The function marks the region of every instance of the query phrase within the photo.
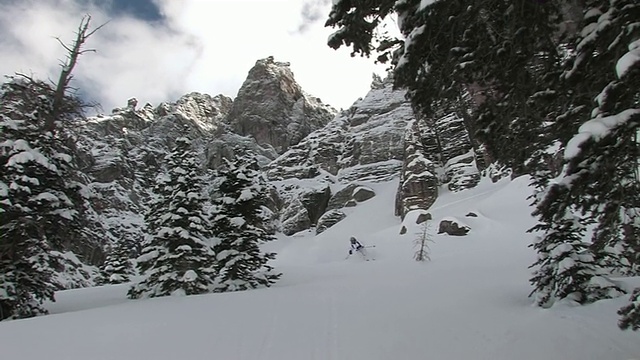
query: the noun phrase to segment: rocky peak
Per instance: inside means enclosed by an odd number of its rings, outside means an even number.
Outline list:
[[[186,117],[194,120],[202,124],[202,126],[217,126],[227,115],[232,107],[233,101],[230,97],[220,94],[213,97],[207,94],[193,92],[183,96],[175,103],[175,111],[182,114]]]
[[[415,118],[410,104],[405,98],[405,90],[394,90],[391,82],[386,81],[382,86],[371,90],[364,98],[357,101],[347,110],[340,113],[324,127],[308,135],[304,140],[292,147],[284,154],[269,165],[268,176],[273,179],[300,178],[312,178],[320,174],[318,170],[324,171],[344,182],[357,181],[385,181],[397,176],[402,167],[404,134],[409,122]]]
[[[304,92],[296,81],[288,63],[274,61],[273,56],[257,61],[254,67],[250,70],[247,78],[241,87],[228,115],[226,121],[236,133],[242,136],[251,136],[261,145],[270,145],[280,154],[284,153],[291,145],[295,145],[310,133],[326,125],[335,116],[335,109],[322,103],[320,99],[309,95]]]
[[[340,208],[357,205],[358,199],[353,197],[356,189],[369,182],[388,181],[399,176],[403,167],[404,155],[404,139],[407,128],[415,119],[410,103],[405,99],[405,90],[393,90],[393,85],[389,80],[378,84],[363,98],[355,102],[351,108],[340,113],[324,127],[311,133],[303,140],[289,149],[266,167],[267,175],[278,187],[282,205],[280,213],[281,230],[286,234],[292,234],[315,225],[319,232],[345,217]],[[328,201],[304,201],[304,199],[324,199]],[[331,192],[327,193],[324,188],[330,184]],[[293,184],[287,179],[296,179]],[[320,213],[321,217],[313,216]]]
[[[155,116],[161,123],[163,118],[172,117],[177,117],[183,119],[190,125],[195,126],[205,131],[213,131],[217,129],[229,112],[233,102],[231,98],[223,95],[212,96],[196,92],[192,92],[181,97],[174,103],[163,103],[156,109]]]

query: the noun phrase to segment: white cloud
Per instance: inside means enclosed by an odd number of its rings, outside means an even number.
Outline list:
[[[304,2],[299,0],[155,0],[168,20],[161,24],[145,22],[131,17],[114,18],[88,41],[87,47],[98,49],[96,53],[88,53],[81,58],[76,71],[77,86],[103,105],[107,113],[112,107],[124,105],[129,97],[136,96],[141,103],[150,102],[155,105],[162,101],[174,101],[182,94],[192,91],[200,91],[214,95],[220,93],[234,97],[256,60],[272,55],[277,61],[289,61],[297,80],[306,91],[337,107],[347,107],[358,97],[366,95],[373,71],[381,73],[384,66],[374,66],[373,59],[351,58],[347,49],[335,51],[326,46],[326,39],[333,30],[323,27],[324,17],[315,22],[302,23]],[[80,6],[78,0],[22,1],[16,2],[0,2],[0,29],[4,35],[0,40],[0,74],[10,74],[16,71],[31,73],[40,78],[55,78],[58,71],[58,60],[64,57],[64,51],[54,39],[56,35],[69,42],[83,14],[90,13],[93,17],[93,24],[98,25],[108,20],[107,15],[99,9],[90,5]],[[313,13],[328,14],[330,3],[322,0],[314,0]]]

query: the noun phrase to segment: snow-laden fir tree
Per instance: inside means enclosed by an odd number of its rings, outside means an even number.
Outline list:
[[[53,278],[54,268],[63,261],[50,253],[51,247],[62,248],[69,238],[74,238],[80,230],[84,200],[79,194],[81,187],[72,180],[73,162],[70,149],[66,145],[69,137],[59,122],[70,116],[75,116],[79,108],[75,99],[69,98],[53,121],[58,126],[48,131],[47,122],[51,121],[54,89],[48,84],[27,78],[12,78],[0,88],[0,319],[29,317],[47,312],[41,305],[44,300],[52,300],[57,286]]]
[[[212,234],[210,230],[209,218],[205,208],[206,202],[203,192],[204,179],[199,175],[198,156],[192,149],[190,140],[184,137],[176,139],[175,145],[170,154],[165,157],[166,169],[155,178],[154,197],[151,201],[149,210],[145,215],[147,234],[140,257],[136,261],[142,280],[131,288],[128,294],[130,298],[158,297],[176,294],[186,295],[199,294],[210,292],[215,278],[215,255],[211,246]]]
[[[640,154],[640,144],[637,139],[640,126],[640,90],[637,85],[640,81],[640,30],[638,20],[640,13],[640,3],[630,0],[587,1],[586,23],[577,44],[574,64],[566,74],[567,79],[578,81],[584,76],[594,88],[586,105],[587,109],[593,109],[589,117],[575,117],[567,119],[576,123],[576,128],[566,146],[565,155],[567,166],[564,182],[573,187],[575,196],[564,200],[574,204],[590,215],[597,226],[594,233],[593,242],[595,250],[602,253],[603,264],[626,265],[621,272],[633,273],[633,269],[638,267],[638,251],[640,247],[640,180],[638,165]],[[613,248],[620,249],[619,255],[606,262]]]
[[[630,298],[630,303],[619,310],[618,313],[621,317],[619,324],[620,328],[624,330],[629,329],[636,331],[640,329],[640,288],[636,288],[633,292]]]
[[[214,211],[213,230],[217,239],[217,243],[214,248],[216,253],[217,267],[219,272],[215,291],[221,292],[246,290],[263,286],[269,286],[280,278],[281,274],[274,272],[268,262],[275,258],[275,253],[266,253],[260,250],[260,244],[276,239],[273,235],[267,232],[264,227],[264,207],[269,196],[269,190],[265,179],[260,171],[256,157],[249,153],[245,155],[237,157],[233,162],[226,160],[226,168],[220,169],[218,175],[221,181],[217,190],[218,194],[214,201]]]
[[[595,73],[602,74],[598,83],[601,91],[595,96],[596,107],[591,114],[591,119],[581,124],[576,134],[567,145],[565,156],[568,160],[567,182],[590,195],[571,199],[592,216],[597,225],[593,238],[594,248],[605,253],[610,248],[620,248],[622,261],[612,261],[610,263],[626,265],[627,272],[632,273],[638,268],[638,252],[640,248],[640,20],[640,2],[633,0],[595,0],[587,2],[590,20],[582,31],[582,37],[577,47],[577,59],[568,77]],[[634,290],[629,305],[620,309],[620,327],[637,330],[640,326],[640,292]]]
[[[621,272],[637,267],[637,253],[640,230],[640,178],[638,173],[640,114],[640,28],[640,4],[633,0],[595,0],[586,2],[585,25],[576,41],[574,57],[570,69],[563,75],[576,94],[566,113],[557,120],[556,129],[565,128],[557,133],[570,133],[568,139],[563,141],[565,166],[559,177],[551,185],[536,210],[543,222],[558,221],[558,209],[575,209],[585,216],[583,222],[596,224],[588,251],[593,254],[592,273],[600,286],[583,287],[582,291],[593,301],[616,296],[621,291],[612,291],[615,285],[598,275],[611,267],[625,265]],[[631,306],[621,310],[621,326],[632,327],[625,316],[637,306],[637,293],[633,293]],[[548,231],[543,241],[538,244],[553,243],[557,246],[563,246],[566,240]],[[544,249],[535,244],[539,251]]]
[[[123,239],[110,247],[108,250],[106,259],[100,269],[100,275],[97,282],[101,284],[116,284],[128,282],[130,281],[130,277],[136,273],[132,263],[132,259],[135,253],[135,244],[129,239]]]
[[[584,304],[607,298],[617,297],[623,292],[616,284],[608,280],[605,273],[596,265],[595,256],[588,243],[583,240],[585,230],[584,221],[578,215],[566,208],[558,208],[554,214],[548,219],[542,215],[543,222],[537,225],[534,229],[543,231],[543,233],[532,246],[537,250],[538,256],[537,260],[531,267],[536,267],[531,282],[534,288],[531,294],[535,296],[535,300],[538,305],[544,307],[549,307],[557,300],[564,299],[580,304]],[[555,193],[559,188],[552,188]]]

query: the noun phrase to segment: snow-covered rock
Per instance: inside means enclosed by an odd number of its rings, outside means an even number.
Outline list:
[[[469,226],[454,218],[442,219],[439,225],[438,233],[445,233],[449,235],[456,236],[463,236],[467,234],[471,229]]]
[[[474,187],[480,181],[480,173],[475,162],[475,154],[468,131],[464,123],[463,119],[452,113],[443,116],[434,120],[434,129],[438,137],[439,141],[445,179],[444,182],[448,183],[448,188],[452,191],[457,191]]]
[[[436,164],[439,158],[437,139],[434,132],[426,126],[420,126],[421,122],[415,121],[410,124],[409,128],[405,134],[404,145],[404,160],[401,173],[401,177],[396,197],[395,214],[399,216],[404,217],[409,211],[420,209],[427,209],[436,201],[438,194],[438,178],[436,168]]]
[[[275,183],[278,194],[277,209],[280,215],[280,231],[287,235],[291,235],[310,228],[318,223],[318,219],[325,213],[331,194],[330,188],[327,184],[319,183],[305,183],[279,182]]]
[[[370,199],[374,197],[376,192],[372,189],[368,187],[362,186],[360,186],[355,189],[354,190],[352,194],[354,200],[358,202],[362,202]]]
[[[316,234],[320,234],[332,226],[344,219],[347,215],[339,209],[334,209],[329,211],[328,211],[322,215],[318,222],[316,229]]]
[[[325,174],[322,171],[336,177],[338,181],[345,183],[360,181],[385,181],[397,176],[402,166],[403,156],[403,139],[407,125],[413,118],[413,112],[409,103],[404,97],[406,92],[399,90],[394,90],[390,82],[386,81],[384,87],[372,89],[366,97],[355,102],[351,108],[340,113],[324,127],[311,133],[297,145],[292,147],[269,165],[268,176],[273,179],[300,178],[310,178]]]
[[[305,93],[296,81],[288,63],[274,61],[273,56],[265,59],[258,60],[253,68],[249,72],[247,78],[241,87],[226,119],[236,134],[254,137],[258,144],[271,146],[280,154],[284,153],[289,147],[298,143],[311,132],[324,126],[333,118],[335,111],[331,106],[322,103],[320,99]]]

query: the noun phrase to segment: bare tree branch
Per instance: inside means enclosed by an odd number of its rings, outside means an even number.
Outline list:
[[[61,63],[61,70],[54,94],[54,98],[51,115],[47,120],[45,125],[47,130],[52,131],[55,129],[55,121],[60,114],[63,104],[66,92],[70,89],[70,81],[73,79],[72,72],[77,63],[79,56],[87,52],[95,52],[95,49],[83,49],[83,46],[89,37],[108,23],[105,23],[91,30],[89,28],[91,20],[91,15],[85,15],[81,20],[76,33],[76,38],[72,45],[67,45],[58,38],[56,38],[67,52],[67,59]]]

